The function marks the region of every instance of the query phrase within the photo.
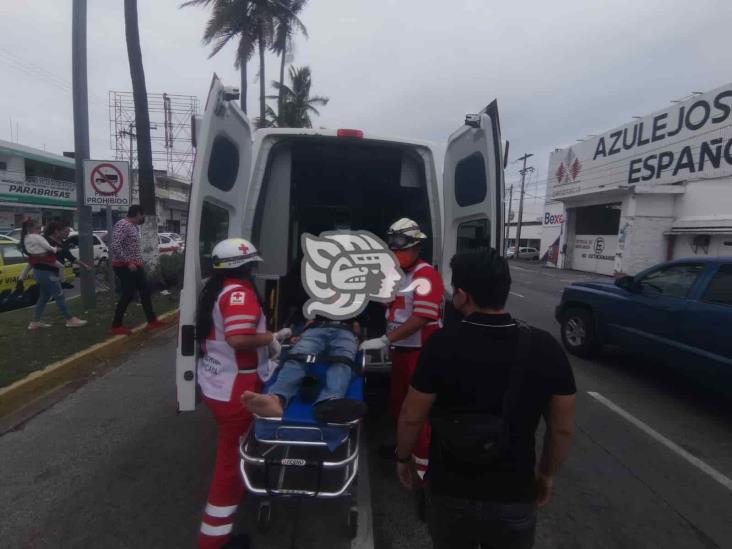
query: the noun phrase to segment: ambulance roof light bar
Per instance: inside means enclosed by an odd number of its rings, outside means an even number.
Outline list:
[[[364,136],[363,130],[351,129],[337,129],[337,137],[362,139]]]

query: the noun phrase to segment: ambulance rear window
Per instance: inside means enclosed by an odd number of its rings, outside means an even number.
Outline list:
[[[485,160],[483,156],[480,152],[476,152],[458,162],[455,169],[455,194],[456,200],[459,206],[464,207],[480,203],[484,201],[487,193],[487,181],[485,169]]]
[[[239,152],[236,144],[226,137],[221,135],[215,138],[212,147],[208,168],[208,178],[211,185],[223,191],[227,191],[231,190],[235,183],[237,178],[239,165]]]

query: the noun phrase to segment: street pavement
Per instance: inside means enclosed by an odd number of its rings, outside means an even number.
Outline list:
[[[214,424],[204,407],[191,414],[175,415],[174,334],[172,330],[155,337],[141,352],[133,352],[121,366],[94,380],[0,438],[0,546],[12,548],[91,547],[195,547],[195,536],[211,472],[215,439]],[[732,403],[709,393],[668,368],[611,348],[593,361],[571,358],[578,386],[577,437],[570,457],[558,478],[554,497],[540,513],[536,548],[724,548],[732,546],[732,485],[724,485],[732,474]],[[370,410],[366,423],[368,465],[360,480],[369,481],[374,545],[377,549],[430,547],[425,527],[416,518],[412,498],[396,484],[393,462],[378,459],[378,444],[392,442],[394,435],[386,410],[387,378],[375,376],[366,383]],[[350,546],[343,523],[345,510],[337,502],[301,501],[278,502],[273,509],[273,525],[267,534],[255,534],[255,548],[345,548]],[[564,284],[593,277],[585,274],[550,270],[533,263],[512,262],[513,287],[508,307],[515,316],[559,336],[553,314]],[[248,497],[239,512],[238,529],[255,533],[256,498]]]

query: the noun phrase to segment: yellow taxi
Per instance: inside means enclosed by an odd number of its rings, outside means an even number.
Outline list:
[[[7,310],[23,306],[34,304],[38,297],[38,289],[35,281],[30,274],[24,282],[24,292],[20,294],[15,293],[17,280],[27,263],[27,259],[22,255],[17,246],[17,242],[9,239],[0,239],[0,311]],[[74,278],[74,273],[71,266],[67,266],[64,273],[64,282],[71,282]]]

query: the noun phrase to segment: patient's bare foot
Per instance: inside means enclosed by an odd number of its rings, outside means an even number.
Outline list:
[[[279,396],[272,394],[261,394],[250,391],[245,391],[242,395],[241,400],[243,405],[254,414],[263,417],[282,417],[283,413],[282,405]]]

